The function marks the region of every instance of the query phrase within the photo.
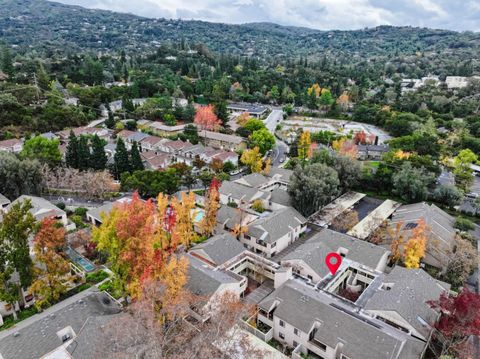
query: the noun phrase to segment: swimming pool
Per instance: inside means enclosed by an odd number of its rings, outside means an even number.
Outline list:
[[[71,260],[77,265],[81,267],[85,272],[90,272],[94,270],[95,269],[95,265],[85,258],[78,253],[70,247],[66,250],[66,253]]]
[[[193,219],[195,223],[197,223],[201,221],[203,219],[204,215],[204,210],[202,209],[195,209],[193,214],[194,218]]]

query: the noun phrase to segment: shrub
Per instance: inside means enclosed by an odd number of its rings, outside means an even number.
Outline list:
[[[83,207],[79,207],[75,209],[74,214],[78,216],[84,217],[88,211],[88,209]]]
[[[462,231],[467,231],[472,230],[476,227],[475,226],[473,222],[466,218],[460,217],[458,217],[455,222],[454,227]]]
[[[65,210],[66,206],[65,203],[61,202],[58,202],[56,205],[59,209],[64,210]]]
[[[87,274],[86,277],[87,282],[93,283],[95,284],[100,282],[109,277],[109,275],[106,271],[102,270],[96,272],[90,273]]]
[[[265,210],[265,209],[261,200],[255,200],[253,204],[252,205],[252,209],[259,213],[263,213]]]

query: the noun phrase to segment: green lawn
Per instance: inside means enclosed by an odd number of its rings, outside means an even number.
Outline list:
[[[31,308],[24,309],[17,313],[18,318],[16,321],[13,319],[13,315],[10,315],[3,318],[4,324],[0,327],[0,331],[10,328],[15,325],[15,324],[32,316],[37,313],[37,309],[34,307],[29,307]]]

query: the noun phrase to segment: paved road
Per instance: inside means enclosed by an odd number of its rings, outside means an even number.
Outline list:
[[[272,166],[278,167],[279,166],[285,162],[288,154],[288,147],[284,142],[277,138],[275,146],[272,151]]]
[[[274,133],[277,125],[283,120],[283,111],[280,109],[276,109],[274,108],[269,115],[264,121],[267,128],[270,132]]]

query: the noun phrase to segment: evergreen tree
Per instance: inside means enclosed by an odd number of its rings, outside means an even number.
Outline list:
[[[14,69],[13,62],[9,48],[5,46],[2,50],[0,61],[0,69],[5,73],[11,77],[14,73]]]
[[[215,104],[215,113],[220,120],[222,121],[222,125],[224,126],[227,124],[229,117],[227,106],[226,102],[222,100],[216,103]]]
[[[66,166],[74,168],[78,168],[78,142],[77,138],[73,132],[74,131],[71,131],[69,137],[69,141],[66,150]]]
[[[107,157],[104,148],[104,144],[100,138],[96,135],[94,135],[91,142],[92,148],[92,152],[90,158],[90,166],[92,169],[99,170],[104,170],[106,167],[107,161]]]
[[[111,110],[108,110],[108,117],[105,121],[105,125],[110,129],[113,129],[115,125],[115,121],[114,116]]]
[[[129,155],[124,142],[121,138],[118,138],[114,158],[114,174],[117,179],[119,179],[121,174],[125,172],[130,172],[130,168]]]
[[[81,136],[78,145],[77,156],[78,154],[78,169],[83,170],[81,171],[86,170],[89,168],[90,162],[90,151],[88,143],[88,138],[85,136]]]
[[[144,169],[144,165],[143,165],[138,147],[137,142],[134,142],[131,149],[130,154],[130,158],[131,170],[133,171],[142,170]]]

